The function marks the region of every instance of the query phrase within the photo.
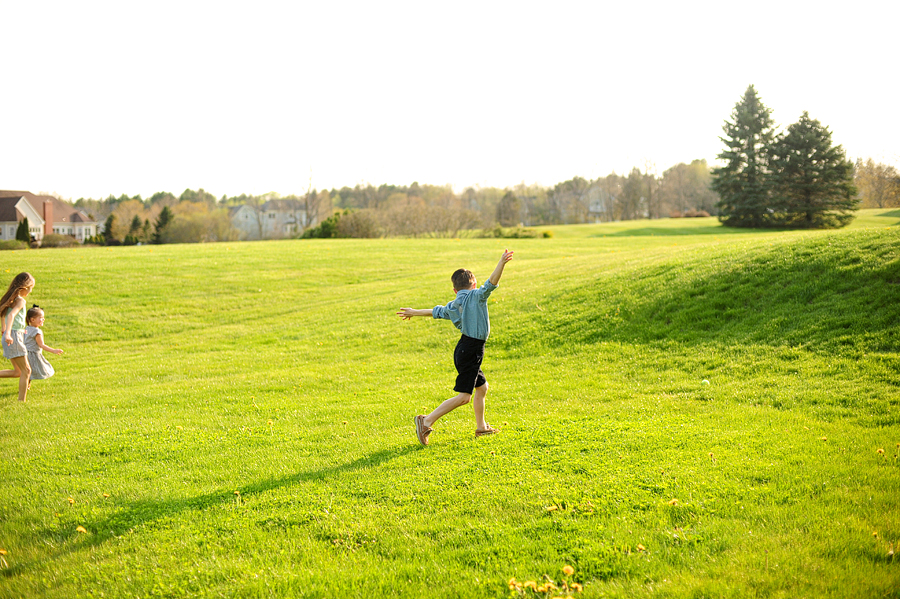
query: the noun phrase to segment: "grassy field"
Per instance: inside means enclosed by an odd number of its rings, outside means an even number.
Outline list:
[[[15,380],[0,381],[0,597],[853,597],[900,597],[900,429],[900,211],[863,211],[851,227],[840,231],[770,232],[725,229],[713,219],[680,219],[547,228],[554,236],[536,239],[316,240],[1,252],[4,283],[24,269],[38,280],[30,301],[46,309],[45,341],[66,353],[48,357],[58,375],[34,383],[26,405],[17,402]],[[459,409],[439,422],[426,449],[416,443],[412,419],[454,394],[452,351],[459,334],[448,322],[396,317],[400,307],[429,308],[453,299],[449,275],[463,265],[484,281],[506,245],[516,252],[490,302],[492,328],[484,368],[490,382],[487,416],[502,434],[476,439],[470,409]]]

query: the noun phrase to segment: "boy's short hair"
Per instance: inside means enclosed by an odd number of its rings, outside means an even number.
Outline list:
[[[473,273],[467,269],[459,269],[454,272],[451,278],[453,284],[454,290],[458,291],[461,290],[468,289],[475,283],[476,279]]]

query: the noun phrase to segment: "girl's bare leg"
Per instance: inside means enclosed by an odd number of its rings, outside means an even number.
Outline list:
[[[20,372],[19,379],[19,391],[18,400],[25,403],[29,386],[31,372],[31,368],[26,357],[18,357],[11,360],[16,370]]]
[[[0,378],[18,378],[21,374],[17,365],[13,362],[14,370],[4,370],[0,371]]]

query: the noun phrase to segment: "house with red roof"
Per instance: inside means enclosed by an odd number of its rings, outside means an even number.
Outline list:
[[[30,237],[39,242],[48,234],[69,235],[83,243],[85,239],[97,235],[99,225],[89,215],[70,204],[51,196],[36,195],[26,191],[18,191],[0,190],[0,240],[15,239],[17,227],[22,220],[28,218]]]

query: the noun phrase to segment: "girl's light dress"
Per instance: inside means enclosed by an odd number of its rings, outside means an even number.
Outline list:
[[[41,349],[37,344],[35,337],[41,333],[41,329],[36,327],[27,326],[25,330],[24,344],[27,351],[28,361],[32,369],[31,380],[38,380],[47,379],[55,374],[53,367],[44,357]]]
[[[27,351],[24,344],[25,315],[25,310],[21,309],[15,316],[11,329],[12,345],[7,345],[5,339],[2,339],[2,334],[0,334],[0,344],[2,344],[4,358],[11,360],[14,358],[26,356]],[[5,316],[1,324],[5,326]]]

